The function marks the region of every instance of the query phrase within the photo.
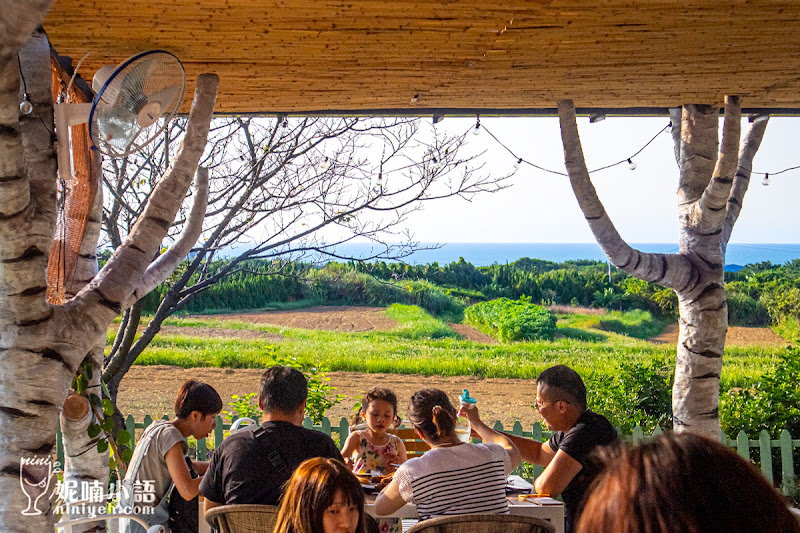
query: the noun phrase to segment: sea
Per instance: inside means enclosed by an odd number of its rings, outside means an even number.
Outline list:
[[[596,243],[420,243],[420,247],[424,248],[403,259],[408,264],[426,264],[436,262],[442,265],[457,261],[462,257],[468,262],[476,266],[510,263],[524,257],[560,262],[584,259],[607,261],[606,257],[600,248]],[[726,256],[726,270],[736,270],[744,265],[768,261],[777,265],[800,257],[800,243],[789,244],[755,243],[732,243],[728,245]],[[337,255],[349,257],[362,258],[369,257],[378,252],[379,248],[369,243],[351,243],[336,247]],[[633,243],[630,245],[644,252],[663,253],[674,253],[679,250],[676,243]]]

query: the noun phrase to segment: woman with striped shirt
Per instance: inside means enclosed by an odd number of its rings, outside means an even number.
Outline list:
[[[467,417],[473,430],[484,442],[480,444],[464,443],[459,440],[455,431],[458,414],[445,393],[439,389],[429,388],[415,392],[409,401],[408,416],[416,432],[432,448],[421,457],[410,459],[399,467],[391,482],[378,496],[375,503],[375,512],[380,515],[388,515],[399,509],[408,502],[414,502],[421,520],[446,515],[478,513],[508,513],[505,495],[505,485],[508,474],[520,464],[520,455],[514,444],[505,436],[491,429],[482,422],[474,405],[463,405],[460,413]]]

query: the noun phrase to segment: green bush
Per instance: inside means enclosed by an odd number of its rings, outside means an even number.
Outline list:
[[[730,325],[739,326],[765,326],[770,324],[770,317],[764,304],[746,294],[738,292],[731,292],[727,294],[728,320]]]
[[[507,298],[501,298],[486,302],[481,302],[469,307],[464,311],[465,319],[470,323],[494,335],[502,342],[539,339],[552,340],[556,330],[556,316],[547,309],[530,303],[530,298],[523,297],[518,300],[511,300]]]
[[[773,438],[777,438],[782,429],[787,429],[793,437],[800,435],[800,349],[788,348],[779,358],[775,366],[763,374],[761,380],[748,388],[733,388],[720,396],[720,420],[723,431],[730,437],[735,438],[741,429],[747,431],[750,438],[754,438],[762,430],[766,430]]]
[[[590,408],[603,415],[624,434],[630,434],[635,426],[639,425],[645,433],[651,433],[657,426],[664,430],[672,428],[672,409],[671,400],[674,368],[669,360],[653,359],[648,362],[642,363],[623,362],[618,365],[614,373],[592,373],[586,378],[587,396]]]

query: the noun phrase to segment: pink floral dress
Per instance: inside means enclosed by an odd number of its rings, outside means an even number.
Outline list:
[[[366,436],[366,429],[359,432],[359,444],[352,457],[354,466],[353,470],[356,474],[375,475],[385,475],[396,468],[390,467],[385,456],[396,456],[398,452],[398,444],[401,440],[395,435],[389,435],[389,441],[384,446],[376,446],[368,442]],[[402,533],[402,525],[399,518],[379,518],[378,523],[380,533]]]

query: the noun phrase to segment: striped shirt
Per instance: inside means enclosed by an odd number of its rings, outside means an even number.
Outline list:
[[[490,443],[477,444],[464,444],[451,447],[434,448],[418,458],[411,459],[400,466],[393,477],[405,502],[414,502],[421,520],[446,515],[481,513],[508,513],[505,489],[506,480],[511,468],[509,454],[501,446]]]

